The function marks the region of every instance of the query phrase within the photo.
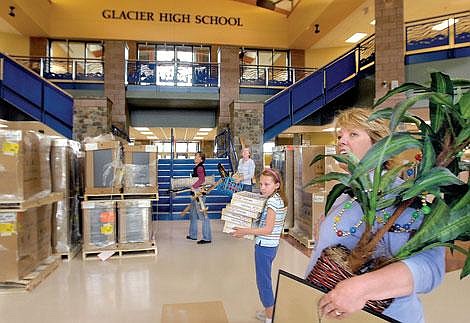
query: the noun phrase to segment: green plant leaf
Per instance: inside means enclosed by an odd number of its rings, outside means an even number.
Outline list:
[[[349,189],[348,186],[344,185],[345,184],[338,183],[332,188],[327,197],[327,200],[325,206],[325,215],[327,215],[329,211],[338,197],[342,194],[348,189]]]
[[[383,174],[381,180],[380,179],[379,191],[381,192],[385,192],[389,187],[396,179],[403,170],[404,168],[408,168],[412,166],[413,164],[411,163],[407,163],[402,165],[394,167]]]
[[[452,81],[454,85],[454,86],[459,87],[470,86],[470,80],[463,80],[459,79],[456,79],[452,80]]]
[[[462,279],[470,274],[470,252],[467,256],[465,263],[461,271],[460,278],[461,279]]]
[[[417,102],[426,99],[431,98],[436,95],[434,94],[428,93],[426,93],[417,95],[402,101],[396,105],[393,111],[390,121],[390,129],[392,132],[395,131],[400,122],[402,122],[404,118],[404,116],[408,109],[413,106]]]
[[[435,165],[436,161],[436,154],[432,143],[430,134],[429,133],[429,128],[424,128],[423,139],[422,161],[419,163],[418,170],[419,174],[421,174],[430,170]]]
[[[461,115],[462,113],[463,118],[468,119],[470,118],[470,92],[466,92],[468,93],[463,94],[458,103],[460,110]]]
[[[462,144],[467,143],[470,139],[470,127],[465,127],[467,128],[463,128],[460,133],[455,140],[455,144],[458,146]]]
[[[421,177],[416,179],[414,185],[402,195],[403,200],[407,200],[416,196],[417,196],[423,192],[429,191],[441,186],[445,186],[455,184],[463,184],[449,169],[442,167],[436,167],[425,173]]]
[[[304,186],[305,188],[316,184],[323,183],[333,180],[336,180],[346,185],[347,184],[349,183],[351,175],[350,174],[335,172],[331,172],[326,174],[318,176],[313,179]]]
[[[371,121],[381,118],[384,119],[390,119],[393,113],[394,109],[395,108],[385,108],[383,109],[376,110],[369,116],[368,120]],[[409,123],[413,123],[419,126],[421,122],[421,119],[407,113],[402,116],[402,117],[400,121],[403,122]]]
[[[434,72],[432,73],[431,74],[431,87],[432,91],[442,93],[453,95],[454,91],[454,85],[452,81],[448,75],[441,72]]]
[[[393,133],[389,141],[387,137],[377,142],[366,154],[359,163],[352,174],[352,180],[353,180],[375,168],[391,158],[408,149],[414,148],[421,149],[422,145],[419,140],[418,140],[408,133]],[[384,158],[381,158],[382,154]]]
[[[431,90],[430,89],[421,85],[414,83],[405,83],[400,86],[387,92],[387,93],[374,104],[374,107],[376,107],[383,103],[385,101],[390,97],[396,94],[404,92],[411,90],[426,91],[426,92]]]
[[[400,200],[396,197],[392,197],[392,198],[383,199],[379,200],[376,206],[377,211],[378,210],[381,210],[392,206],[398,202]]]

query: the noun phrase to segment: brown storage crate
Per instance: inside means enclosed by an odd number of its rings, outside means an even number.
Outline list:
[[[122,176],[121,175],[122,167],[120,142],[116,141],[109,141],[105,142],[101,142],[85,144],[86,157],[85,184],[85,194],[105,194],[120,193]]]
[[[39,262],[48,257],[52,255],[51,236],[51,222],[52,212],[55,208],[54,204],[48,204],[37,208],[37,236],[38,240],[37,247],[37,257]]]
[[[38,208],[32,208],[25,211],[17,212],[0,212],[0,277],[0,281],[15,281],[20,279],[34,270],[39,263],[38,256],[38,231],[37,227],[38,217]]]
[[[51,192],[51,186],[50,163],[49,155],[50,149],[50,141],[48,137],[34,132],[19,130],[10,130],[0,129],[0,172],[3,183],[8,183],[8,185],[0,185],[0,202],[13,201],[21,201],[26,200],[39,193],[46,195]]]
[[[82,201],[83,229],[83,251],[106,250],[112,250],[116,249],[116,201]]]
[[[152,215],[151,200],[128,200],[126,201],[117,201],[118,209],[118,238],[119,244],[128,243],[138,243],[149,242],[152,238]]]
[[[132,146],[126,145],[124,148],[124,180],[123,187],[124,193],[158,193],[157,180],[157,147],[150,145],[142,145]]]

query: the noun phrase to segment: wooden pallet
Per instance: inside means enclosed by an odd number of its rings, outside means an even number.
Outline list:
[[[27,292],[32,290],[48,277],[60,264],[60,259],[57,255],[53,255],[42,261],[38,267],[32,272],[26,276],[22,279],[17,281],[10,281],[0,282],[0,294],[12,293],[19,292]]]
[[[84,196],[84,200],[87,201],[91,201],[114,200],[118,201],[123,200],[132,200],[141,199],[154,200],[158,200],[158,193],[124,193],[102,194],[90,194],[86,193]]]
[[[27,209],[36,207],[53,203],[63,199],[63,192],[53,192],[45,196],[40,198],[24,200],[20,201],[0,201],[0,212],[16,212],[23,211]]]
[[[68,252],[56,253],[55,255],[59,256],[62,260],[67,261],[71,261],[81,250],[81,244],[77,244],[77,245],[72,246],[70,250]]]
[[[301,244],[309,249],[310,249],[314,248],[315,244],[315,241],[308,238],[300,233],[299,233],[294,230],[289,230],[289,236],[293,238],[299,242]]]
[[[156,256],[158,253],[158,249],[155,242],[146,242],[142,243],[136,243],[122,244],[114,249],[104,250],[84,250],[82,253],[82,260],[97,260],[100,253],[106,251],[113,251],[114,253],[109,259],[138,257],[147,256]]]

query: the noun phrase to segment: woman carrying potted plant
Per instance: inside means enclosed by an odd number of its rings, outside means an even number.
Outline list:
[[[380,261],[393,258],[398,250],[407,242],[412,234],[417,231],[426,215],[430,213],[430,209],[425,200],[421,200],[417,208],[405,207],[393,225],[378,241],[377,247],[364,265],[352,270],[346,259],[351,256],[349,251],[357,247],[367,228],[365,217],[368,208],[362,204],[372,192],[374,172],[370,170],[357,179],[357,186],[349,185],[354,189],[345,189],[346,185],[338,184],[343,193],[337,197],[320,227],[319,238],[314,252],[311,257],[306,273],[307,280],[332,290],[319,301],[319,313],[323,316],[340,319],[362,309],[366,306],[401,322],[424,322],[424,315],[418,294],[428,292],[437,287],[442,280],[445,272],[444,247],[432,248],[404,260],[383,265]],[[383,119],[368,120],[373,110],[359,108],[354,108],[341,112],[336,120],[338,160],[347,162],[361,160],[373,145],[390,134],[388,123]],[[375,220],[370,226],[370,234],[374,235],[393,215],[397,207],[391,204],[375,212]],[[395,171],[385,176],[388,165],[378,175],[389,182],[389,188],[399,187],[404,181],[400,179]],[[336,173],[334,175],[342,182],[351,184],[351,175]],[[394,194],[392,190],[384,199],[394,200]]]

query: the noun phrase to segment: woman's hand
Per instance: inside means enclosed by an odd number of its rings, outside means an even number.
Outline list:
[[[364,284],[368,284],[357,277],[352,277],[354,278],[347,279],[337,284],[335,288],[322,297],[319,302],[319,314],[323,317],[341,319],[349,315],[362,309],[366,305],[367,300],[364,296],[363,290]]]
[[[240,238],[248,234],[250,234],[249,228],[246,228],[234,227],[234,233],[233,231],[232,236],[239,238]]]

